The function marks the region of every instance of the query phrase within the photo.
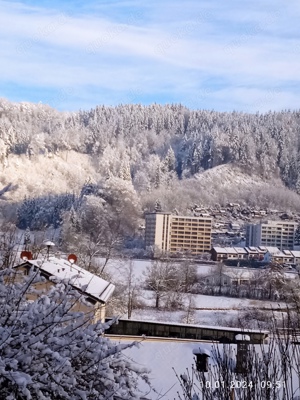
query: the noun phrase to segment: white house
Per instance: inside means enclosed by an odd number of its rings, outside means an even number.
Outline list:
[[[253,272],[248,270],[235,270],[227,269],[223,271],[225,272],[217,272],[215,273],[205,277],[205,283],[209,285],[222,286],[238,285],[247,284],[253,277]]]

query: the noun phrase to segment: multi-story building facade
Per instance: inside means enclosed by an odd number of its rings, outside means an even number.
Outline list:
[[[209,217],[195,217],[172,215],[169,213],[156,212],[146,214],[145,243],[146,247],[153,246],[157,253],[164,252],[174,253],[184,251],[188,251],[195,255],[206,252],[210,252],[211,248],[212,219]]]
[[[293,250],[295,241],[295,234],[298,224],[292,221],[268,221],[258,224],[251,224],[247,226],[246,237],[246,246],[271,246],[278,247],[280,250],[287,249]]]

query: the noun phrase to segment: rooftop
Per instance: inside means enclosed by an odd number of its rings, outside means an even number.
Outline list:
[[[60,279],[66,279],[70,280],[71,285],[76,288],[102,302],[106,303],[111,296],[115,288],[113,284],[82,268],[75,264],[71,263],[67,260],[54,257],[49,257],[49,260],[34,260],[26,261],[26,264],[31,264],[39,268],[40,270]]]

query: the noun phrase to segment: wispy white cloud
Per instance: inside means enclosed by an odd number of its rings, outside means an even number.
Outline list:
[[[298,107],[296,93],[299,88],[300,50],[299,37],[292,28],[299,13],[299,6],[284,8],[284,3],[279,1],[270,7],[269,2],[239,2],[232,0],[221,4],[215,0],[201,2],[190,0],[183,5],[179,0],[146,3],[137,0],[125,2],[85,2],[84,9],[71,12],[54,3],[51,9],[36,5],[32,2],[10,2],[0,1],[0,54],[3,61],[0,65],[0,84],[9,94],[9,83],[12,87],[10,96],[12,100],[20,100],[20,86],[24,100],[47,102],[50,92],[68,91],[68,96],[61,96],[57,106],[62,109],[76,109],[101,103],[116,104],[133,98],[132,102],[180,102],[204,108],[225,109],[240,109],[247,111]]]

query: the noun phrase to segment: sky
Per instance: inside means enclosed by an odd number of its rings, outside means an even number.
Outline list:
[[[219,111],[265,112],[272,110],[299,109],[300,35],[299,23],[300,4],[298,0],[281,1],[259,0],[183,0],[114,0],[50,1],[42,0],[0,1],[0,96],[14,102],[22,101],[47,104],[63,111],[87,110],[98,105],[115,105],[129,103],[148,104],[180,103],[192,109],[209,109]]]

